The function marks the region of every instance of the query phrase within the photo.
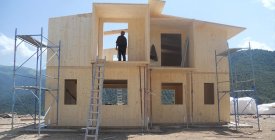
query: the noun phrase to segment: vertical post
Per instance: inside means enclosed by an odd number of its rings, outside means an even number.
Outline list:
[[[15,83],[16,77],[15,79],[16,69],[16,58],[17,44],[17,27],[15,30],[15,35],[14,50],[14,59],[13,74],[13,87],[12,102],[12,121],[11,123],[12,127],[12,131],[14,127],[14,113],[15,99],[15,93],[16,93],[15,89],[16,91],[15,86],[16,86]]]
[[[103,39],[104,33],[103,34],[104,30],[103,32],[104,28],[103,26],[104,22],[100,19],[99,18],[98,33],[98,55],[99,59],[103,59],[104,48],[103,44],[104,45]]]
[[[43,37],[43,28],[41,28],[41,34],[40,38],[41,37],[39,49],[40,49],[40,59],[39,57],[40,61],[39,74],[39,97],[38,101],[39,105],[39,115],[38,120],[39,118],[38,132],[38,136],[40,136],[41,122],[41,101],[42,85],[42,57],[43,59],[42,54],[43,53],[42,49],[43,45],[42,47]]]
[[[142,134],[143,132],[143,123],[142,118],[143,120],[143,114],[142,113],[143,111],[142,106],[143,108],[142,103],[143,103],[142,100],[142,89],[141,78],[142,80],[141,75],[141,66],[139,66],[139,80],[140,94],[140,109],[141,113],[140,111],[141,115],[141,123],[142,127],[141,125],[142,129]]]
[[[149,70],[150,82],[150,86],[149,84],[150,90],[150,126],[152,129],[152,110],[153,112],[152,107],[152,75],[151,77],[152,73],[152,69]]]
[[[193,103],[193,97],[194,99],[193,95],[193,91],[194,93],[193,88],[193,73],[191,70],[191,124],[193,124],[193,114],[194,110],[193,112],[194,108]]]
[[[256,92],[256,88],[255,77],[254,65],[253,60],[251,48],[251,45],[249,41],[249,51],[251,64],[252,72],[253,83],[253,87],[252,87],[254,92]],[[257,100],[255,99],[256,108],[256,112],[258,127],[258,131],[260,131],[260,124],[259,120],[258,107]]]
[[[229,67],[230,81],[230,93],[235,94],[236,94],[234,91],[234,78],[233,73],[231,68],[233,68],[232,65],[231,59],[231,55],[229,51],[228,52],[227,56],[228,56]],[[236,99],[235,97],[237,96],[234,96],[233,100],[234,106],[234,111],[235,125],[237,131],[237,119],[236,104]]]
[[[239,126],[240,119],[239,116],[240,116],[239,111],[239,104],[238,100],[239,96],[239,93],[242,93],[240,92],[235,92],[236,108],[236,114],[237,118],[236,116],[237,120],[236,121]],[[234,74],[235,77],[234,80],[235,81],[234,86],[235,87],[234,90],[235,91],[235,88],[238,89],[238,84],[237,80],[238,82],[238,77],[240,77],[236,74],[238,73],[237,68],[238,67],[235,67]]]
[[[58,55],[58,73],[57,77],[58,75],[57,80],[57,90],[56,105],[57,109],[56,116],[56,122],[58,126],[59,123],[59,93],[60,79],[60,63],[61,55],[60,57],[61,51],[61,41],[59,40]]]
[[[148,67],[144,66],[144,73],[143,71],[144,75],[143,81],[144,85],[144,112],[143,117],[144,115],[143,119],[144,117],[144,124],[146,128],[147,132],[149,130],[148,128],[148,124],[147,117],[148,116],[147,112],[148,114],[147,109],[147,89],[146,82],[147,78],[146,80],[147,76],[146,69]]]
[[[39,47],[37,47],[36,54],[37,54],[36,59],[36,76],[35,81],[36,79],[35,83],[36,82],[35,86],[38,87],[38,82],[39,84],[38,77],[38,71],[39,57]],[[37,115],[37,99],[35,96],[35,112],[34,123],[34,127],[36,127],[36,123],[37,119],[36,121]],[[38,92],[37,88],[35,91],[35,95],[37,96]]]
[[[218,108],[218,122],[220,122],[220,104],[219,89],[219,85],[218,70],[218,66],[217,53],[215,49],[215,59],[216,73],[216,90],[217,94]]]

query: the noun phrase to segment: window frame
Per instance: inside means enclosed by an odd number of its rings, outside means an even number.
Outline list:
[[[213,83],[204,83],[204,104],[207,105],[214,105],[215,103],[215,84]]]
[[[161,104],[164,105],[183,105],[183,83],[161,83]],[[174,99],[174,103],[169,104],[165,104],[162,100],[164,95],[163,96],[163,92],[162,94],[163,90],[174,90],[175,92]]]
[[[77,105],[77,79],[64,79],[64,105]],[[68,85],[71,89],[71,90],[75,90],[73,91],[72,92],[74,93],[71,93],[70,89],[67,88]],[[67,83],[70,82],[75,82],[75,84],[71,83]],[[74,99],[75,100],[73,103],[71,99]],[[68,92],[66,91],[70,91],[70,93]],[[69,99],[68,97],[69,95]],[[75,87],[72,87],[73,86]]]
[[[126,101],[123,103],[119,103],[118,101],[118,97],[119,99],[118,95],[114,96],[117,98],[112,100],[116,100],[116,103],[112,104],[105,104],[103,101],[104,96],[103,98],[102,96],[102,105],[128,105],[128,80],[104,80],[103,87],[103,92],[105,92],[105,88],[111,89],[115,89],[116,93],[112,93],[115,94],[117,94],[117,90],[120,89],[122,89],[122,96],[121,94],[122,98],[121,96],[122,102],[124,98]],[[123,99],[123,91],[125,94],[125,88],[126,90],[126,97],[125,95]]]

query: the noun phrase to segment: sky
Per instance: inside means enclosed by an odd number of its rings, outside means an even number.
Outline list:
[[[197,0],[167,0],[163,12],[163,14],[176,16],[193,19],[219,23],[224,24],[242,27],[247,29],[228,41],[229,47],[233,48],[240,47],[248,47],[248,42],[250,42],[252,48],[257,49],[263,49],[271,51],[275,51],[275,0]],[[92,2],[103,3],[147,3],[147,0],[1,0],[0,5],[0,65],[13,65],[13,57],[15,28],[17,28],[19,34],[39,34],[42,26],[44,35],[47,37],[48,25],[48,18],[86,13],[91,13],[92,9]],[[25,44],[23,44],[18,51],[17,59],[22,61],[28,58],[32,54],[34,53],[35,49]],[[33,61],[31,61],[25,65],[32,68],[33,65]]]

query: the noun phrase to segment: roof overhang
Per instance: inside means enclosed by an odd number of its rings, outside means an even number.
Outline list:
[[[145,16],[148,12],[148,4],[129,4],[111,3],[94,3],[93,6],[93,13],[95,13],[98,17],[103,18],[116,18],[120,19],[129,18],[141,18]]]
[[[225,31],[227,36],[227,39],[229,39],[246,29],[247,28],[242,27],[234,26],[223,24],[211,22],[203,21],[194,19],[190,19],[186,18],[173,16],[167,15],[162,15],[160,16],[155,18],[151,18],[151,25],[156,26],[161,26],[170,28],[175,28],[179,29],[184,28],[191,28],[192,24],[196,24],[203,25],[215,28],[221,29]]]
[[[178,29],[189,28],[191,27],[193,22],[192,20],[178,17],[174,17],[165,15],[161,15],[161,16],[153,18],[151,18],[151,26],[158,26],[168,28],[174,28]]]
[[[221,29],[226,31],[227,39],[229,39],[238,34],[246,29],[247,28],[235,26],[223,24],[211,22],[204,21],[198,20],[194,20],[194,23],[203,25],[210,26],[216,28]]]

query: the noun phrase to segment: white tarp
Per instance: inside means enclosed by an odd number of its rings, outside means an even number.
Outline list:
[[[238,98],[238,114],[256,114],[256,103],[254,99],[250,97],[241,97],[243,98]],[[234,114],[234,101],[233,103],[234,98],[230,97],[230,113],[233,114]]]
[[[238,113],[241,114],[256,114],[256,103],[254,99],[250,97],[241,97],[243,98],[238,98]],[[261,114],[275,114],[275,103],[270,103],[268,104],[264,104],[258,105],[258,113]],[[235,98],[230,97],[230,113],[233,114],[234,114],[234,104],[233,99]]]
[[[259,114],[275,114],[275,103],[270,103],[268,104],[264,104],[258,105],[258,110]]]

